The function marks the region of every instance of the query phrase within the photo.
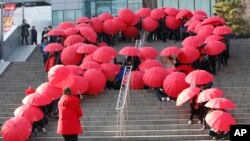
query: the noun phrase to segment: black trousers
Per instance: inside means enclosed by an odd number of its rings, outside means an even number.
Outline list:
[[[28,45],[28,41],[27,37],[29,36],[22,36],[22,45],[24,45],[23,41],[24,43],[24,38],[27,46]]]
[[[32,46],[34,42],[36,46],[37,44],[37,39],[36,38],[32,38],[31,40],[31,44]]]
[[[72,135],[63,135],[64,141],[78,141],[78,135],[76,134]]]

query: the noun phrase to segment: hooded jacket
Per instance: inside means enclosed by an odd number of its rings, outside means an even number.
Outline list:
[[[80,99],[74,96],[71,96],[63,95],[60,100],[58,104],[59,116],[57,131],[58,134],[65,135],[80,134],[83,132],[81,126],[80,119],[78,119],[82,116],[82,112],[80,104]]]

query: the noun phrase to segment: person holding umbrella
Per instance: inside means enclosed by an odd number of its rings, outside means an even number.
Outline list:
[[[82,116],[83,115],[80,104],[80,99],[73,95],[70,88],[66,87],[63,91],[63,95],[60,99],[58,105],[59,113],[59,117],[57,129],[57,133],[63,136],[64,140],[65,141],[77,141],[78,139],[78,134],[80,134],[83,132],[81,126],[80,119]]]

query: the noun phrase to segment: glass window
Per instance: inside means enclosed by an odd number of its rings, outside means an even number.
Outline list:
[[[163,7],[174,7],[178,9],[178,0],[163,0]]]
[[[157,0],[157,6],[158,8],[163,7],[163,0]]]
[[[195,10],[202,10],[206,12],[208,16],[209,14],[210,16],[210,0],[195,0]]]
[[[139,9],[142,8],[143,2],[142,4],[142,0],[128,0],[128,8],[129,8],[134,12],[135,12]]]
[[[111,0],[97,0],[96,3],[96,14],[98,15],[105,12],[111,13],[112,6],[111,1]]]
[[[57,25],[62,22],[63,22],[63,11],[57,11],[53,10],[52,13],[52,25]]]
[[[75,10],[65,10],[64,13],[64,21],[75,21]]]
[[[179,9],[184,9],[185,8],[190,10],[194,10],[194,0],[179,0]],[[204,1],[205,0],[203,0],[203,1]]]
[[[112,15],[116,16],[117,15],[119,10],[126,7],[126,0],[113,0],[112,3]]]
[[[95,16],[96,14],[96,9],[95,5],[96,7],[95,2],[91,1],[93,2],[89,1],[85,1],[81,4],[83,4],[82,7],[83,12],[83,16],[92,17],[90,16]]]
[[[82,17],[82,10],[76,10],[75,12],[76,18],[75,16],[76,19],[80,17]]]

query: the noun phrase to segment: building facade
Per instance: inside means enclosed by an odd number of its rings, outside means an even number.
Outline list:
[[[52,12],[52,25],[56,25],[61,22],[66,21],[76,21],[74,20],[82,16],[84,16],[91,17],[99,15],[100,13],[107,12],[111,13],[115,16],[119,10],[119,9],[127,7],[131,9],[135,12],[139,9],[143,7],[149,7],[153,9],[153,8],[160,7],[174,7],[178,9],[181,9],[186,8],[192,10],[196,10],[201,9],[207,12],[208,15],[213,15],[213,5],[215,4],[215,0],[51,0]]]

